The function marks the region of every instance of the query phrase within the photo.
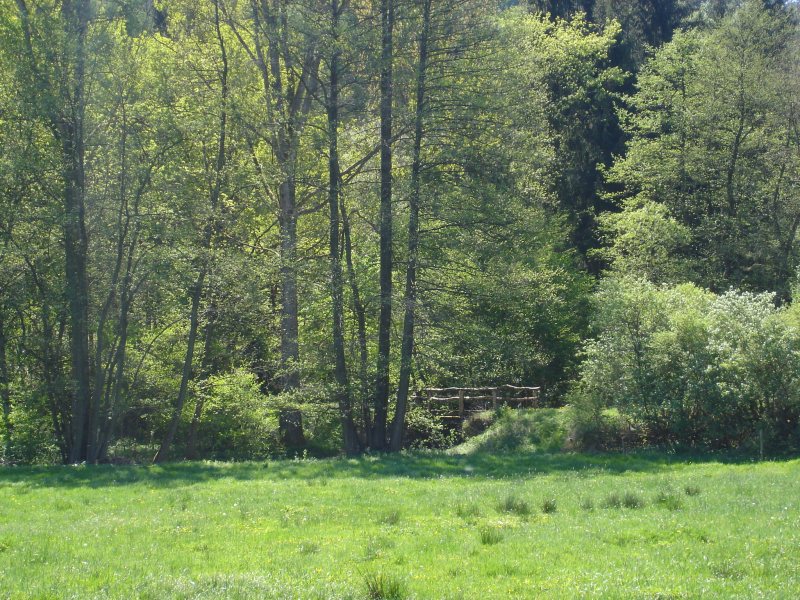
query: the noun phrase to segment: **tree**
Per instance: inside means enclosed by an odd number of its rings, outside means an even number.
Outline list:
[[[301,26],[294,20],[303,16],[303,3],[285,0],[270,4],[253,0],[248,6],[235,9],[226,5],[226,20],[257,70],[260,82],[261,118],[248,124],[252,157],[262,183],[265,197],[276,199],[280,232],[281,312],[281,365],[283,390],[292,390],[299,385],[299,371],[297,267],[297,223],[301,210],[297,198],[299,159],[303,132],[313,103],[320,59],[317,33]],[[270,158],[275,161],[276,173],[267,172],[261,149],[263,143],[270,149]]]
[[[635,197],[641,202],[663,203],[673,216],[692,232],[692,243],[684,248],[684,258],[696,266],[696,281],[718,290],[735,284],[758,290],[775,289],[786,297],[796,258],[798,199],[790,182],[798,169],[797,139],[793,124],[796,111],[795,63],[797,30],[783,11],[768,11],[758,2],[749,2],[712,30],[683,32],[656,54],[641,72],[638,92],[630,99],[631,109],[624,117],[631,139],[627,155],[617,161],[606,179],[610,185],[622,187],[621,197]]]

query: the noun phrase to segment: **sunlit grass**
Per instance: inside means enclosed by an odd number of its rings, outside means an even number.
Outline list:
[[[800,597],[800,461],[733,464],[681,461],[667,456],[493,455],[452,456],[425,455],[345,460],[177,464],[154,467],[74,467],[0,470],[0,598],[347,598],[360,600],[372,597],[433,598],[791,598]]]

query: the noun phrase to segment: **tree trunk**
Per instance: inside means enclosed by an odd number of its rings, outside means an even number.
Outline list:
[[[295,171],[300,137],[312,105],[318,73],[319,57],[313,38],[309,38],[312,44],[295,52],[289,47],[290,34],[285,2],[250,0],[253,46],[245,40],[235,19],[229,21],[232,31],[259,70],[267,120],[272,126],[260,136],[268,142],[282,179],[278,187],[278,219],[280,234],[281,323],[281,382],[283,390],[287,391],[298,388],[300,382],[299,365],[297,267],[297,229],[298,209],[296,201],[296,181]],[[300,64],[296,64],[296,56],[304,56]]]
[[[302,412],[298,409],[283,409],[279,415],[279,426],[280,438],[287,449],[292,450],[296,450],[305,446],[305,440],[302,422]]]
[[[206,266],[203,265],[194,284],[192,292],[192,302],[190,314],[190,326],[186,353],[185,355],[180,386],[170,423],[158,451],[153,460],[155,464],[166,460],[171,445],[175,438],[188,391],[188,386],[192,377],[194,353],[199,322],[199,309],[206,273]]]
[[[10,455],[10,450],[13,431],[11,420],[11,415],[10,380],[7,359],[7,340],[5,332],[5,328],[3,307],[0,303],[0,401],[2,404],[3,426],[4,441],[2,458],[4,462],[8,462]]]
[[[134,230],[128,251],[127,262],[120,293],[120,303],[118,327],[119,340],[114,359],[114,366],[109,376],[113,376],[113,381],[107,402],[107,413],[101,427],[101,439],[98,459],[105,460],[114,422],[114,409],[121,404],[123,386],[125,386],[125,368],[126,360],[130,310],[133,299],[133,281],[134,257],[138,243],[138,225],[134,225]],[[135,212],[138,216],[138,197],[135,206]]]
[[[85,109],[85,44],[89,19],[89,0],[62,2],[61,11],[70,58],[74,70],[70,81],[62,82],[62,113],[55,119],[61,143],[64,189],[64,241],[66,276],[66,295],[69,308],[71,365],[71,409],[69,463],[77,463],[87,458],[87,430],[91,406],[90,362],[88,332],[88,306],[89,302],[87,268],[88,240],[85,225],[85,145],[83,124]]]
[[[340,214],[339,201],[341,180],[338,150],[339,102],[339,63],[340,55],[338,35],[337,31],[340,13],[339,0],[330,0],[331,16],[332,50],[330,58],[329,88],[327,111],[329,142],[329,194],[330,227],[329,244],[330,276],[332,315],[332,337],[335,367],[336,397],[342,425],[344,450],[349,456],[358,453],[358,441],[353,420],[344,341],[343,276],[340,258],[339,221]]]
[[[392,313],[392,123],[393,84],[392,79],[394,5],[392,0],[381,0],[382,51],[381,55],[380,92],[380,140],[381,144],[380,159],[380,277],[380,309],[378,327],[378,350],[374,418],[371,445],[374,450],[383,450],[386,446],[386,438],[389,386],[390,340]]]
[[[170,424],[153,462],[161,462],[166,460],[169,448],[174,439],[183,409],[193,371],[192,366],[199,323],[199,309],[203,293],[204,282],[209,269],[209,257],[205,256],[211,249],[214,238],[219,234],[218,215],[218,208],[226,159],[227,109],[228,89],[228,64],[226,48],[220,28],[219,2],[215,0],[214,5],[216,35],[220,49],[221,67],[219,75],[221,107],[217,143],[216,161],[214,167],[214,179],[209,198],[211,213],[205,228],[202,246],[201,267],[192,291],[192,305],[190,315],[190,328],[180,387]]]
[[[414,344],[414,331],[417,299],[416,280],[419,239],[419,220],[420,198],[421,153],[425,104],[425,89],[428,58],[428,42],[430,27],[431,0],[422,0],[423,8],[423,21],[419,47],[419,60],[416,85],[415,129],[412,156],[411,185],[409,202],[408,243],[408,258],[404,299],[404,318],[399,381],[395,414],[392,426],[390,445],[391,451],[399,451],[401,447],[406,414]]]
[[[345,260],[347,268],[348,278],[352,296],[353,310],[357,324],[357,333],[359,352],[359,377],[361,385],[361,406],[364,436],[364,445],[369,445],[369,437],[371,430],[371,413],[369,399],[368,366],[368,352],[366,328],[366,311],[361,298],[352,257],[352,248],[349,218],[343,201],[340,200]]]
[[[279,226],[280,230],[280,264],[281,286],[281,373],[282,387],[285,392],[299,387],[299,351],[298,310],[296,255],[297,245],[297,222],[295,181],[293,176],[288,176],[279,188],[280,210]]]
[[[201,368],[201,376],[204,380],[208,376],[211,370],[211,350],[213,339],[216,317],[216,307],[213,301],[212,301],[205,329],[203,353]],[[185,456],[189,460],[196,460],[198,456],[197,449],[197,432],[204,405],[204,399],[201,395],[197,400],[188,436],[187,448]]]

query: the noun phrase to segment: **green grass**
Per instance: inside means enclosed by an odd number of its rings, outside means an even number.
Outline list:
[[[462,444],[450,450],[449,454],[472,454],[478,452],[505,453],[514,452],[558,451],[563,448],[567,440],[570,423],[570,409],[565,407],[518,410],[501,409],[493,413],[489,412],[479,415],[482,419],[491,421],[491,426],[483,432],[468,439]]]
[[[217,463],[173,464],[154,467],[95,467],[15,468],[0,470],[0,598],[245,598],[308,599],[339,598],[469,599],[544,598],[800,598],[800,461],[727,464],[709,459],[691,462],[664,455],[595,456],[528,454],[450,456],[439,454],[354,459],[231,464]]]

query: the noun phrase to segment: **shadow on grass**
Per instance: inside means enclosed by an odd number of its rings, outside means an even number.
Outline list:
[[[677,469],[685,465],[701,463],[718,463],[739,464],[753,462],[751,457],[716,455],[687,456],[653,452],[631,454],[582,454],[560,453],[477,454],[462,456],[447,455],[442,453],[421,453],[394,455],[373,455],[350,459],[290,460],[239,463],[185,462],[151,466],[110,466],[9,467],[0,469],[0,486],[19,483],[34,487],[68,488],[81,487],[97,488],[136,484],[160,488],[180,487],[215,480],[304,480],[334,478],[414,478],[425,479],[454,477],[480,479],[526,478],[555,473],[571,473],[581,476],[635,472],[658,472]]]

